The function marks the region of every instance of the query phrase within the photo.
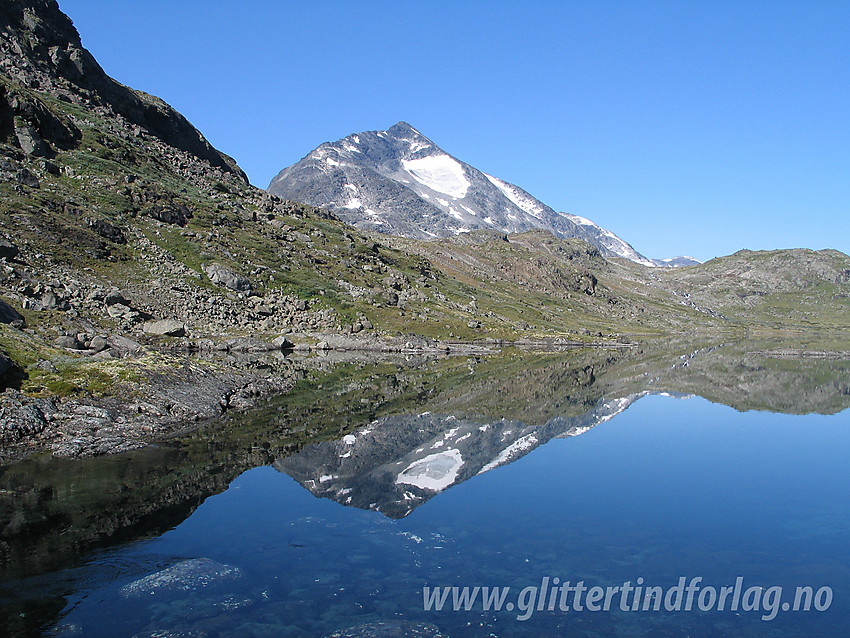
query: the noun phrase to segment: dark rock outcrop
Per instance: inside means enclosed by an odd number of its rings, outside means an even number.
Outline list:
[[[0,323],[14,325],[21,328],[25,322],[24,317],[19,313],[10,305],[4,301],[0,299]]]
[[[10,260],[15,258],[19,255],[19,251],[18,247],[11,242],[5,239],[0,238],[0,259],[5,259]]]
[[[89,52],[83,47],[79,36],[70,19],[61,12],[56,0],[5,0],[0,6],[0,70],[24,88],[50,89],[69,100],[87,101],[90,106],[106,106],[128,122],[169,145],[187,152],[222,170],[237,175],[245,184],[248,180],[233,159],[215,149],[184,117],[160,99],[122,85],[108,76]],[[81,133],[69,122],[59,121],[36,100],[26,99],[20,94],[0,89],[0,129],[15,134],[24,151],[36,155],[49,153],[46,144],[67,145],[78,141]]]

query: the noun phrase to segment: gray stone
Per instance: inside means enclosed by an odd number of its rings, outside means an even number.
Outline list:
[[[47,420],[43,412],[37,405],[30,404],[26,404],[11,410],[11,414],[5,414],[5,418],[0,420],[0,434],[5,437],[10,436],[16,439],[43,431],[47,424]]]
[[[123,355],[128,354],[134,354],[141,349],[141,345],[129,338],[119,335],[114,335],[109,337],[109,341],[112,348]]]
[[[100,336],[96,336],[89,342],[89,349],[99,352],[109,347],[109,343],[104,337]]]
[[[205,273],[212,282],[216,284],[238,292],[250,292],[252,289],[252,284],[247,278],[220,264],[216,263],[212,263],[203,267]]]
[[[15,127],[15,133],[22,150],[27,154],[32,156],[41,157],[48,154],[48,148],[44,141],[34,127],[27,125]]]
[[[145,322],[142,329],[145,333],[162,336],[183,337],[186,333],[186,328],[185,324],[179,321],[171,319],[161,319],[163,320]]]
[[[41,305],[43,310],[67,310],[69,306],[68,302],[53,292],[49,291],[41,297]]]
[[[107,314],[113,318],[124,318],[129,319],[138,314],[130,307],[122,303],[116,303],[107,306]]]
[[[285,336],[282,335],[277,337],[271,342],[274,347],[280,349],[289,349],[293,348],[293,343]]]
[[[117,290],[111,290],[104,298],[104,303],[108,306],[112,306],[117,304],[121,304],[128,307],[130,306],[130,301],[126,299],[124,295]]]
[[[78,341],[76,337],[72,336],[61,336],[56,338],[53,342],[55,346],[67,349],[76,350],[81,350],[85,347]]]
[[[20,184],[33,188],[40,188],[40,182],[36,175],[35,175],[27,169],[26,168],[19,170],[16,176],[16,181]]]
[[[56,367],[51,361],[42,359],[37,362],[31,366],[33,368],[53,373],[57,373],[59,371]]]
[[[93,230],[100,236],[114,243],[123,245],[127,243],[126,237],[121,229],[105,221],[97,219],[88,219],[86,221],[89,227]]]
[[[48,173],[55,176],[59,176],[61,173],[60,167],[52,162],[48,161],[42,161],[41,164],[42,169]]]

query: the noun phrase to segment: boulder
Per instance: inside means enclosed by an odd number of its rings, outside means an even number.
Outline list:
[[[107,306],[107,314],[113,318],[121,318],[131,320],[137,317],[138,313],[128,306],[122,303],[116,303]]]
[[[295,345],[285,336],[282,335],[277,337],[271,342],[274,347],[280,349],[292,349]]]
[[[98,352],[104,350],[109,347],[109,343],[104,337],[100,336],[94,336],[88,345],[89,349]]]
[[[11,324],[17,327],[21,327],[25,324],[24,317],[17,312],[13,307],[4,301],[0,299],[0,323]]]
[[[161,336],[182,337],[186,335],[186,328],[185,324],[179,321],[171,319],[164,319],[160,320],[144,322],[143,331],[149,334]]]
[[[216,263],[212,263],[203,267],[204,272],[211,281],[216,284],[238,292],[250,292],[252,289],[252,284],[247,278],[220,264]]]
[[[37,176],[24,167],[16,175],[16,181],[20,184],[33,188],[40,188],[40,182]]]
[[[189,209],[183,204],[171,204],[164,205],[156,204],[147,211],[149,216],[159,221],[169,224],[176,225],[181,227],[185,226],[187,221],[194,216]]]
[[[0,238],[0,257],[8,260],[13,259],[18,255],[20,251],[16,246],[6,239]]]
[[[131,306],[130,305],[130,301],[122,294],[117,290],[114,289],[107,293],[104,298],[104,303],[108,306],[112,306],[117,304],[121,304],[127,307]]]
[[[98,235],[111,242],[122,245],[127,243],[126,237],[121,229],[105,221],[97,219],[88,219],[86,221],[88,226],[98,234]]]
[[[124,355],[134,354],[141,349],[141,345],[138,343],[126,337],[119,335],[114,335],[109,337],[109,341],[111,348],[119,353],[123,356]]]
[[[41,298],[41,308],[44,310],[66,310],[70,307],[67,301],[51,291],[47,291]]]
[[[15,128],[15,134],[21,148],[26,154],[37,157],[42,157],[48,155],[49,149],[35,128],[27,124]]]
[[[66,349],[75,350],[81,350],[85,349],[84,345],[80,343],[76,337],[68,335],[57,337],[53,342],[55,346]]]
[[[7,372],[13,368],[15,364],[4,352],[0,351],[0,376],[4,375]]]

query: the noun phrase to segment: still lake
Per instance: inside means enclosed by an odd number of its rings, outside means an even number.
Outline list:
[[[756,356],[748,348],[725,346],[627,354],[580,353],[455,361],[344,365],[308,375],[300,392],[273,400],[265,410],[127,455],[90,460],[34,459],[2,468],[5,574],[0,590],[4,628],[9,635],[90,636],[499,636],[838,636],[850,633],[850,478],[850,397],[846,361],[808,362]],[[485,611],[482,589],[468,609],[454,609],[454,596],[485,586],[505,594]],[[438,611],[442,587],[455,587]]]

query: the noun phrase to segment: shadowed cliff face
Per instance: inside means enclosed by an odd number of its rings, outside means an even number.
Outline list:
[[[0,9],[0,71],[25,89],[46,91],[59,99],[94,109],[100,108],[114,111],[114,115],[124,119],[129,127],[137,126],[171,146],[188,152],[218,168],[237,175],[247,182],[244,174],[232,159],[213,148],[185,118],[161,100],[120,84],[108,76],[89,52],[83,47],[79,36],[70,19],[61,12],[55,0],[5,0]],[[44,144],[43,155],[49,155],[52,144],[64,149],[79,138],[79,131],[54,116],[37,101],[11,89],[0,93],[0,129],[8,134],[17,129],[17,137],[23,147],[30,138],[35,145]],[[26,126],[34,130],[27,133]]]
[[[315,494],[351,506],[377,510],[393,518],[402,517],[437,494],[484,471],[513,462],[553,438],[577,435],[619,413],[648,392],[696,395],[743,410],[755,409],[791,413],[834,413],[850,407],[850,363],[842,359],[791,359],[776,344],[666,345],[624,350],[581,349],[562,353],[506,353],[496,356],[339,363],[309,372],[290,393],[249,414],[230,418],[162,445],[112,457],[76,460],[36,458],[0,468],[0,572],[4,580],[29,573],[53,570],[98,546],[155,536],[183,521],[208,497],[224,490],[235,477],[252,467],[273,464]]]

